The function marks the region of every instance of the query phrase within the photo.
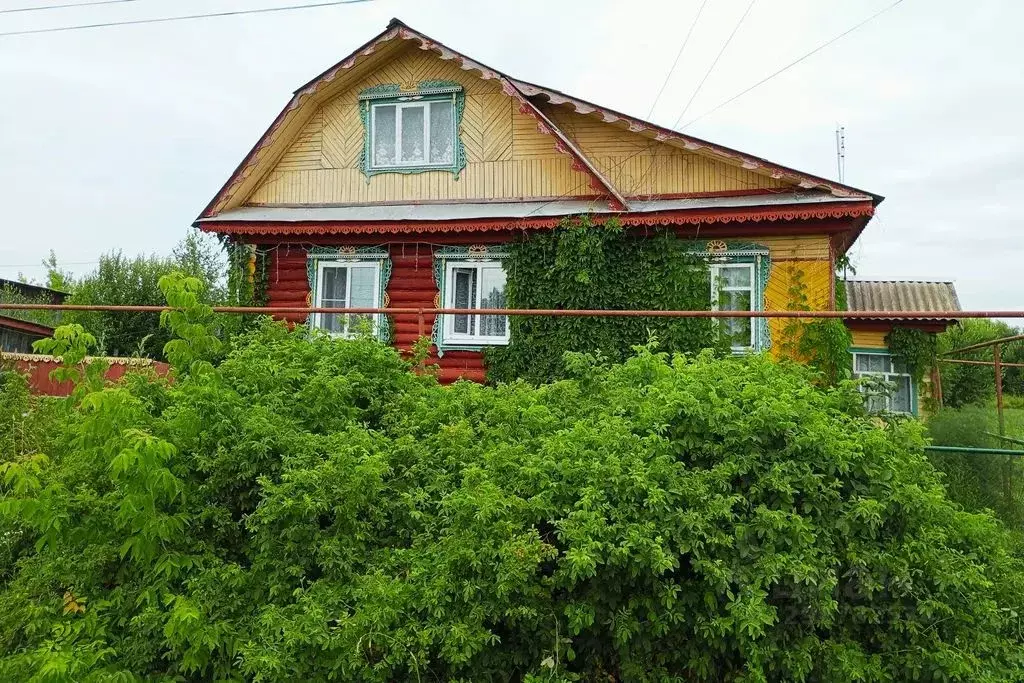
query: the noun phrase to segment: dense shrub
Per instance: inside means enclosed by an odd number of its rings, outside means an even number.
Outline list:
[[[1024,531],[1024,464],[1015,456],[991,455],[962,452],[934,452],[929,454],[929,459],[944,475],[944,481],[950,498],[972,511],[992,510],[1011,527]],[[929,418],[927,425],[928,434],[935,445],[980,448],[1017,448],[1014,444],[1004,442],[993,436],[997,429],[995,411],[991,406],[968,406],[958,409],[944,409]]]
[[[995,385],[993,368],[989,366],[941,363],[944,404],[954,408],[983,402],[993,397]],[[951,327],[937,337],[938,352],[943,353],[983,342],[1019,334],[1020,330],[1000,321],[984,319],[969,319]],[[1024,394],[1024,375],[1019,368],[1005,368],[1004,373],[1004,389],[1007,393]],[[1003,347],[1003,360],[1007,362],[1024,362],[1024,343],[1012,343]],[[993,357],[992,348],[987,348],[963,354],[959,357],[991,361]]]
[[[0,568],[0,680],[88,680],[643,680],[676,681],[1021,680],[1024,575],[1004,532],[990,516],[963,512],[948,501],[923,453],[921,428],[911,421],[880,426],[861,415],[856,391],[815,389],[803,370],[763,358],[667,357],[642,348],[622,365],[603,367],[586,355],[569,357],[570,379],[545,386],[457,384],[446,389],[378,342],[328,340],[268,323],[236,340],[223,363],[203,363],[203,313],[175,321],[190,337],[170,354],[179,369],[173,384],[137,376],[118,386],[76,393],[46,455],[20,454],[5,468],[1,531],[11,551]]]

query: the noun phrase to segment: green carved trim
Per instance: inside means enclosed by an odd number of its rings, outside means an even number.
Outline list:
[[[360,115],[364,132],[364,142],[359,161],[359,165],[368,183],[373,176],[386,173],[415,174],[433,171],[451,172],[457,182],[467,163],[465,148],[461,135],[461,127],[465,104],[465,94],[461,84],[455,81],[429,80],[419,82],[415,90],[403,91],[398,84],[384,84],[375,86],[362,91],[359,96]],[[379,168],[373,167],[371,154],[372,140],[371,112],[373,104],[397,103],[403,100],[415,98],[419,101],[436,101],[452,99],[454,107],[454,130],[455,134],[454,157],[452,163],[445,165],[431,165]]]
[[[381,307],[386,307],[387,297],[387,288],[392,272],[392,263],[388,250],[377,247],[340,248],[314,246],[307,249],[307,278],[310,288],[310,304],[315,305],[319,298],[317,272],[319,263],[324,261],[344,263],[375,261],[379,262],[378,281]],[[377,321],[377,338],[384,342],[389,342],[391,338],[391,330],[393,326],[388,316],[380,314]],[[313,330],[315,314],[310,313],[306,321],[307,327]]]
[[[755,271],[756,275],[752,306],[755,311],[764,310],[764,297],[772,266],[769,247],[751,242],[724,240],[711,240],[706,242],[692,242],[689,249],[694,255],[706,258],[709,262],[742,263],[756,263]],[[757,318],[753,320],[755,325],[754,338],[754,351],[763,351],[771,348],[772,343],[769,323],[767,318]]]
[[[472,245],[474,246],[449,246],[436,249],[433,254],[433,271],[434,281],[439,293],[439,302],[441,308],[445,307],[446,295],[444,272],[448,261],[476,261],[499,260],[506,258],[510,255],[506,249],[500,246]],[[443,341],[442,328],[442,315],[435,316],[431,335],[431,339],[437,350],[438,357],[443,357],[444,351],[459,350],[479,351],[485,347],[478,345],[469,345],[447,344]]]

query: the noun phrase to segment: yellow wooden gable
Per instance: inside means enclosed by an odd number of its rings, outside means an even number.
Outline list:
[[[301,89],[203,213],[205,218],[239,206],[307,206],[385,202],[521,200],[590,197],[618,200],[660,196],[735,194],[801,189],[866,198],[862,192],[650,124],[572,97],[509,77],[474,61],[395,21],[387,30]],[[466,100],[459,133],[465,152],[465,167],[456,175],[448,171],[364,173],[361,164],[365,135],[358,96],[369,88],[390,85],[409,90],[426,81],[447,81],[460,83]]]
[[[540,132],[535,118],[519,112],[519,102],[504,93],[495,80],[483,80],[434,55],[407,44],[391,61],[315,109],[281,157],[244,203],[248,205],[303,205],[417,201],[502,200],[594,196],[587,172],[574,170],[572,157],[556,149],[554,136]],[[419,83],[434,80],[458,81],[465,90],[465,106],[460,133],[468,163],[457,179],[450,172],[432,171],[414,174],[388,173],[366,177],[359,166],[365,134],[359,110],[358,93],[378,85]],[[551,105],[541,108],[624,196],[729,192],[783,188],[788,185],[782,180],[645,137],[587,115]]]

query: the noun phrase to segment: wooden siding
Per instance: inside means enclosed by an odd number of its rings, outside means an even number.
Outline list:
[[[771,253],[772,267],[765,293],[765,309],[786,310],[790,304],[790,289],[796,272],[802,273],[810,308],[817,310],[827,309],[829,304],[829,279],[831,271],[828,259],[828,239],[819,235],[753,238],[757,243],[767,246]],[[387,289],[389,304],[394,307],[433,308],[438,291],[433,279],[433,247],[425,243],[410,242],[389,244],[392,272]],[[270,306],[305,306],[310,292],[306,270],[307,251],[303,245],[280,245],[272,251],[269,264],[268,297]],[[427,362],[439,364],[441,381],[452,382],[459,377],[480,381],[484,379],[483,359],[481,353],[465,351],[450,351],[441,358],[431,357]],[[418,338],[420,330],[416,315],[394,315],[395,345],[401,349],[409,349]],[[772,339],[780,339],[784,321],[770,320]],[[435,317],[427,315],[424,321],[424,330],[430,335]],[[284,316],[290,322],[303,323],[306,316],[299,314]],[[467,243],[471,238],[466,235],[452,242]]]
[[[865,330],[851,329],[852,347],[856,348],[875,349],[887,349],[885,338],[889,330]]]
[[[787,241],[786,249],[772,249],[772,269],[765,289],[764,308],[768,310],[787,310],[794,307],[791,290],[798,282],[802,283],[804,293],[807,298],[805,303],[809,310],[828,310],[830,306],[830,280],[832,276],[832,269],[827,256],[827,239],[824,247],[826,258],[814,260],[795,260],[797,254],[805,254],[816,249],[813,245],[818,238],[810,237],[804,239],[796,238],[781,238]],[[777,357],[782,354],[779,341],[783,339],[783,331],[787,323],[787,319],[769,319],[768,323],[773,344],[771,348],[771,353]],[[757,243],[764,243],[770,240],[757,239]]]
[[[542,109],[594,163],[601,173],[625,196],[656,194],[733,192],[743,190],[768,190],[788,187],[783,181],[651,139],[615,125],[609,124],[592,115],[582,115],[563,107],[548,106]]]
[[[324,101],[301,127],[275,166],[259,183],[244,203],[259,205],[333,204],[429,200],[446,201],[493,199],[506,200],[592,195],[589,174],[572,169],[572,158],[556,149],[553,136],[538,131],[536,119],[520,113],[516,101],[501,92],[497,81],[481,79],[440,58],[409,45],[347,89]],[[367,179],[359,168],[364,136],[357,95],[367,88],[384,84],[399,84],[409,88],[424,80],[453,80],[463,85],[466,101],[460,133],[468,164],[457,179],[450,172],[433,171],[416,174],[380,174]],[[548,106],[547,112],[623,194],[681,194],[786,188],[782,181],[644,137],[595,118]]]

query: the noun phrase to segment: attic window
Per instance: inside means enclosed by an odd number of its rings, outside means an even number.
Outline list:
[[[373,175],[388,172],[411,173],[440,170],[449,170],[457,175],[465,165],[465,156],[458,135],[459,125],[464,102],[461,86],[444,84],[440,87],[420,87],[413,91],[401,91],[398,86],[382,86],[363,93],[360,98],[366,132],[363,159],[363,169],[368,178]]]
[[[372,105],[372,163],[375,168],[414,167],[426,165],[437,166],[451,165],[454,157],[454,102],[449,100],[418,102]]]

